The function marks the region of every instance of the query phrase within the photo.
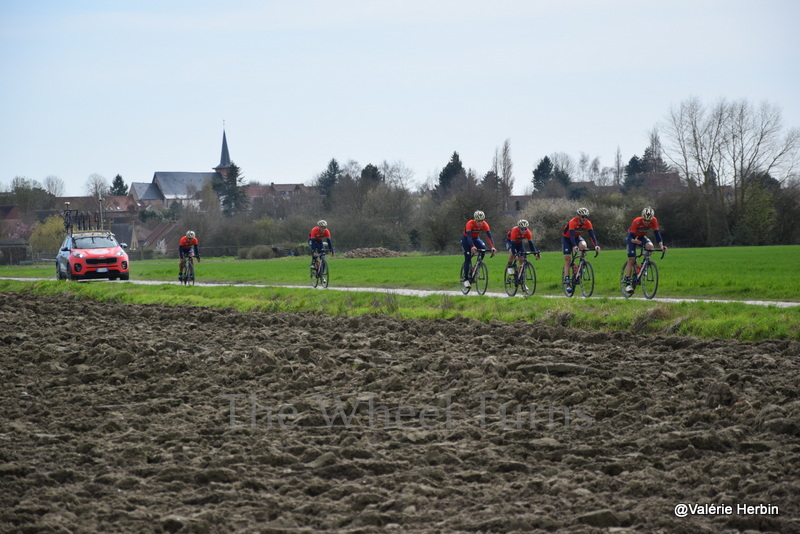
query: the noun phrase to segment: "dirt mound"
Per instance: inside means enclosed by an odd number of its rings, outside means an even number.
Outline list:
[[[3,376],[0,445],[0,531],[161,532],[373,532],[391,528],[398,532],[605,532],[614,527],[644,532],[713,532],[743,530],[796,532],[800,486],[799,342],[788,341],[748,343],[634,335],[586,333],[533,324],[484,324],[469,320],[403,321],[381,316],[349,317],[254,313],[196,307],[136,306],[0,293],[0,367]],[[734,513],[712,513],[679,519],[673,511],[678,503],[734,506]],[[778,506],[779,514],[735,513],[737,504]]]
[[[377,258],[400,257],[404,256],[404,254],[381,247],[375,248],[361,248],[350,250],[343,255],[344,258]]]

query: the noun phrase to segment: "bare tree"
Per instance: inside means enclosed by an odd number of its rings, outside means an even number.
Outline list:
[[[800,146],[800,131],[795,128],[783,133],[781,113],[777,107],[764,103],[757,110],[746,101],[729,103],[724,100],[707,109],[698,99],[689,99],[670,111],[663,128],[670,143],[665,149],[665,154],[682,175],[693,195],[700,201],[705,223],[706,244],[713,244],[716,240],[729,238],[731,229],[727,226],[729,207],[735,219],[748,208],[748,183],[765,173],[782,182],[790,177],[797,166]],[[729,188],[733,194],[726,194]]]
[[[91,174],[87,179],[85,186],[85,191],[87,196],[91,196],[97,198],[107,195],[110,188],[108,180],[99,174]]]
[[[550,154],[549,157],[553,165],[553,170],[556,176],[556,179],[562,182],[562,185],[568,185],[575,173],[575,163],[573,158],[569,154],[562,152]]]
[[[589,165],[589,179],[600,186],[599,182],[601,177],[601,165],[599,157],[594,157],[591,161]]]
[[[747,204],[748,181],[758,174],[766,173],[783,183],[791,176],[798,163],[797,154],[800,143],[800,130],[794,128],[783,134],[781,110],[775,106],[765,102],[756,109],[745,100],[730,104],[728,131],[728,142],[725,147],[731,173],[730,179],[735,191],[734,209],[736,213],[742,212]]]
[[[622,184],[622,180],[623,178],[625,165],[623,161],[622,156],[621,150],[618,146],[615,156],[613,171],[614,181],[614,185],[618,186]]]
[[[64,181],[60,178],[54,175],[48,175],[44,180],[44,187],[47,192],[55,197],[60,197],[64,196],[65,186]]]
[[[414,173],[412,169],[408,167],[400,160],[390,164],[385,160],[379,167],[380,172],[385,178],[386,183],[390,185],[404,189],[410,189]]]
[[[586,152],[581,152],[578,161],[578,175],[579,181],[587,181],[587,177],[589,170],[590,161],[590,157]]]
[[[509,210],[509,198],[513,190],[514,183],[513,170],[513,164],[511,159],[510,146],[510,139],[506,139],[504,142],[501,154],[499,174],[501,183],[502,203],[503,210]]]

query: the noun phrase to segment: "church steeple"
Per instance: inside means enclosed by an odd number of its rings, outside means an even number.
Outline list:
[[[225,171],[231,167],[231,162],[227,142],[225,130],[223,128],[223,135],[221,155],[220,162],[218,166],[213,169],[221,174],[225,175]]]

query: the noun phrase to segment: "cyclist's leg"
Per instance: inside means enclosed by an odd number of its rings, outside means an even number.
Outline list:
[[[182,256],[181,256],[179,264],[179,280],[181,280],[183,275],[185,266],[186,258]]]
[[[521,267],[525,261],[524,246],[522,243],[513,243],[511,251],[513,258],[510,263],[510,266],[516,270],[515,262]]]
[[[464,261],[462,265],[462,269],[463,277],[466,281],[469,277],[471,266],[471,261],[472,255],[469,241],[466,236],[463,236],[461,241],[464,257]]]
[[[625,270],[625,278],[630,278],[636,256],[636,244],[632,243],[630,237],[627,237],[626,240],[627,260],[627,264]]]
[[[562,236],[562,246],[564,258],[564,266],[562,272],[562,276],[565,280],[569,277],[570,265],[572,260],[571,256],[572,252],[572,246],[569,238]]]
[[[320,256],[324,250],[324,246],[323,242],[312,241],[312,264],[316,265],[315,261],[319,261]]]
[[[508,239],[505,240],[506,248],[509,252],[508,260],[507,265],[507,269],[513,269],[514,267],[515,255],[515,251],[514,244]],[[509,274],[512,274],[510,273],[506,272]]]

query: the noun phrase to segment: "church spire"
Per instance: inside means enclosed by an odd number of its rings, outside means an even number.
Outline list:
[[[227,169],[231,167],[231,162],[227,142],[225,130],[223,128],[223,135],[221,155],[220,161],[219,165],[215,169],[218,173],[223,169]]]

